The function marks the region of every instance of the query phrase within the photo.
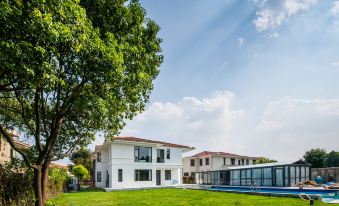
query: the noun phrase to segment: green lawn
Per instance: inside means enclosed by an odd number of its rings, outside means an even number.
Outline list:
[[[158,206],[162,206],[166,205],[173,206],[186,206],[193,205],[216,206],[245,205],[248,206],[264,206],[269,205],[280,206],[292,206],[309,205],[309,202],[301,200],[297,198],[287,198],[273,197],[250,195],[236,194],[221,192],[212,192],[199,190],[167,189],[152,189],[150,190],[120,191],[111,192],[91,191],[86,191],[74,193],[65,193],[58,196],[51,201],[54,205],[67,206],[80,206],[87,205],[91,206],[114,205],[128,205],[137,206],[141,205]],[[314,205],[326,205],[319,201],[316,201]]]

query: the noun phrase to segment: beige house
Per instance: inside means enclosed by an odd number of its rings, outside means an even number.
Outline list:
[[[0,164],[4,164],[5,163],[10,162],[11,158],[15,157],[17,158],[21,156],[16,152],[16,151],[12,149],[9,143],[1,136],[0,137]],[[17,133],[14,131],[10,131],[10,133],[12,136],[12,137],[14,140],[15,145],[20,148],[29,148],[29,145],[25,143],[18,141],[17,137],[18,137]]]
[[[228,153],[222,152],[215,152],[205,151],[189,157],[183,158],[183,176],[193,176],[197,172],[212,171],[219,170],[223,170],[233,166],[248,165],[254,165],[256,160],[260,159],[260,157],[253,157],[247,156]]]

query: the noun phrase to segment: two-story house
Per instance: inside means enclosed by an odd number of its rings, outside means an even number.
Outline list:
[[[133,137],[115,137],[112,142],[107,140],[101,145],[96,147],[95,155],[96,157],[94,175],[95,173],[95,186],[101,188],[105,188],[106,190],[124,188],[136,188],[161,186],[180,185],[182,180],[182,170],[183,166],[182,161],[182,153],[193,150],[195,148],[187,146],[176,144]]]
[[[248,165],[256,164],[255,163],[256,160],[260,159],[260,157],[252,157],[234,154],[222,152],[216,152],[204,151],[199,153],[192,156],[183,158],[183,166],[184,164],[183,170],[184,176],[193,176],[197,172],[212,171],[219,170],[223,170],[233,166]]]

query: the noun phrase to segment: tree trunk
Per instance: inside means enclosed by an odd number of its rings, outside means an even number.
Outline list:
[[[35,206],[43,206],[42,190],[41,186],[42,180],[41,182],[42,178],[41,168],[39,167],[34,169],[34,186],[35,202]]]
[[[48,166],[46,166],[44,165],[42,169],[41,185],[42,193],[42,201],[45,205],[45,201],[46,203],[48,196],[47,198],[48,177]]]

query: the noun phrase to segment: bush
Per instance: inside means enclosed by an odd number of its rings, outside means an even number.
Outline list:
[[[66,187],[65,187],[69,179],[68,177],[67,170],[63,169],[54,168],[50,168],[48,172],[48,179],[49,177],[48,186],[48,198],[54,197],[56,195],[64,191]]]
[[[14,160],[9,163],[0,166],[0,204],[5,206],[8,205],[18,205],[22,206],[29,205],[34,205],[34,194],[32,185],[33,179],[33,172],[25,167],[19,160]]]

